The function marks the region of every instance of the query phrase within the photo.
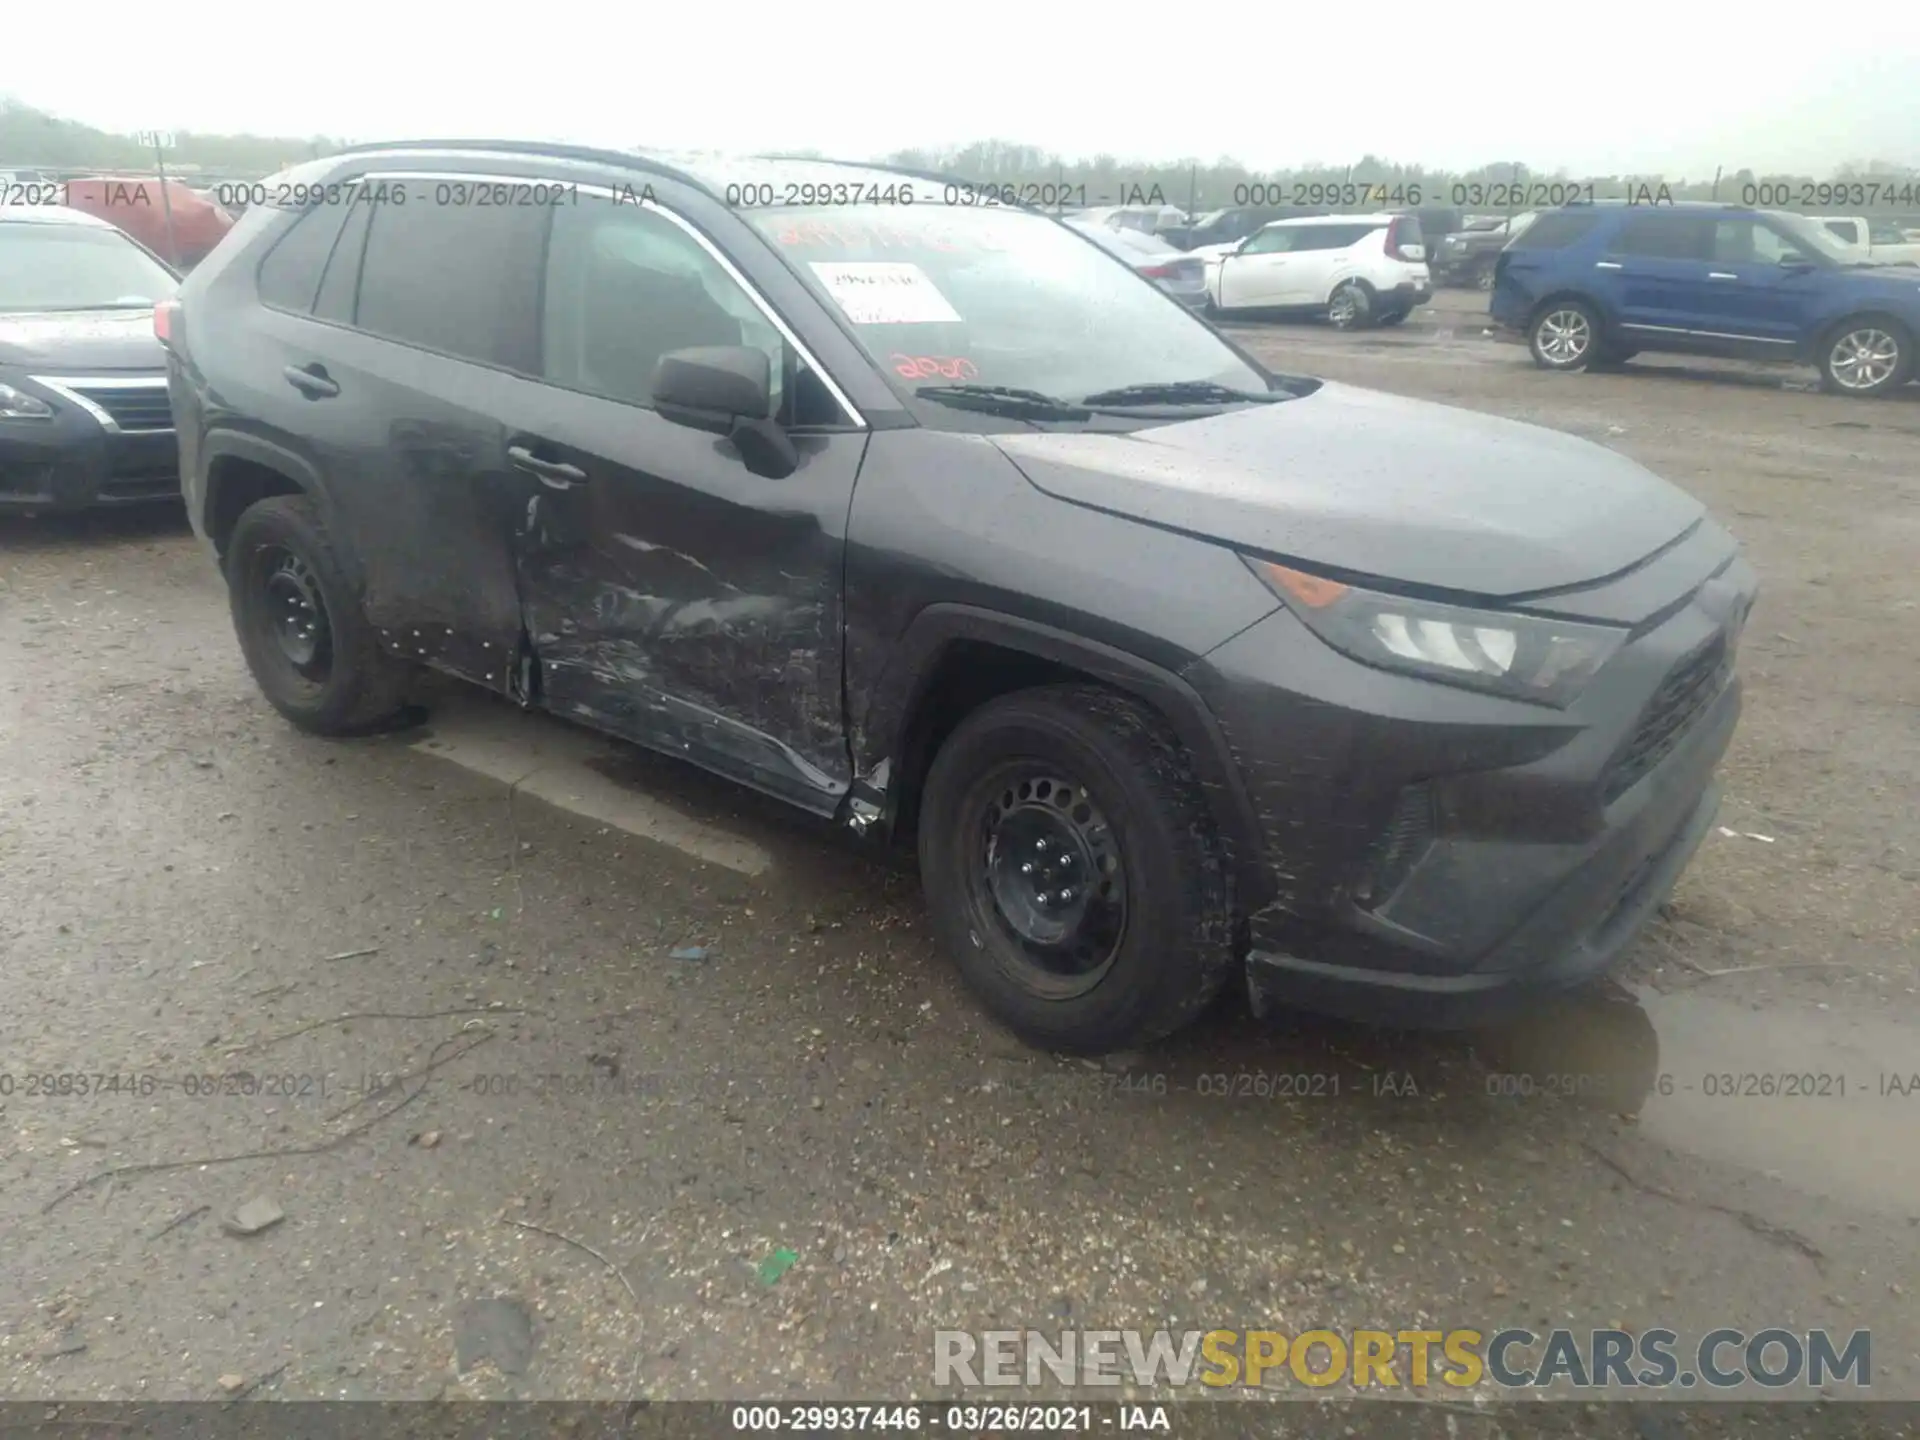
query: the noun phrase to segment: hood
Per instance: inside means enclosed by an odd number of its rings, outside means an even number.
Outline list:
[[[154,334],[151,309],[115,311],[73,311],[0,314],[0,363],[75,373],[94,370],[165,370],[165,351]]]
[[[1692,527],[1705,514],[1702,504],[1636,463],[1595,444],[1539,427],[1328,382],[1306,397],[1120,435],[1080,433],[998,435],[993,440],[1042,492],[1062,500],[1307,565],[1492,599],[1585,584],[1629,568]]]

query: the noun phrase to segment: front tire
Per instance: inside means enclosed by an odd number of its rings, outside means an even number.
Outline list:
[[[1233,961],[1230,900],[1222,856],[1185,753],[1157,715],[1124,695],[1092,685],[1067,684],[1022,691],[991,701],[964,719],[936,755],[923,791],[918,839],[923,882],[935,932],[984,1006],[1028,1042],[1053,1049],[1093,1054],[1133,1047],[1171,1033],[1196,1017],[1227,980]]]
[[[241,514],[224,558],[232,617],[248,666],[265,697],[284,717],[302,730],[329,736],[360,734],[383,726],[403,709],[411,668],[382,651],[372,628],[366,621],[322,519],[309,497],[281,495],[260,501]]]
[[[1889,317],[1865,316],[1841,322],[1824,339],[1817,362],[1824,390],[1861,398],[1877,398],[1896,390],[1911,378],[1914,368],[1914,342],[1904,327]]]
[[[1584,302],[1567,300],[1544,305],[1529,326],[1529,347],[1537,365],[1548,370],[1571,372],[1587,367],[1601,351],[1601,327],[1598,315]]]

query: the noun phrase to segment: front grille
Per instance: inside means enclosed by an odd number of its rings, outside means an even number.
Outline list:
[[[132,385],[106,385],[68,382],[66,388],[107,413],[123,432],[172,430],[173,425],[167,389],[164,379]]]
[[[1675,667],[1665,678],[1650,701],[1629,744],[1608,774],[1604,791],[1606,803],[1611,803],[1655,768],[1674,750],[1686,733],[1723,688],[1732,670],[1723,633]]]

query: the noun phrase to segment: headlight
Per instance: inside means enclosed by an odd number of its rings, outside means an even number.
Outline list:
[[[1564,708],[1624,643],[1626,630],[1506,612],[1486,611],[1374,592],[1249,557],[1246,563],[1323,642],[1364,663],[1446,683]]]
[[[0,419],[51,419],[54,413],[52,407],[37,397],[0,382]]]

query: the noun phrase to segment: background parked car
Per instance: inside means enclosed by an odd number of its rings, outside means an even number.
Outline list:
[[[179,464],[165,376],[165,356],[153,330],[154,306],[175,292],[177,276],[119,228],[65,206],[0,206],[0,511],[37,512],[179,497]]]
[[[1537,212],[1524,212],[1510,218],[1486,217],[1467,219],[1461,229],[1441,237],[1431,250],[1429,261],[1435,282],[1491,291],[1497,257],[1504,248],[1526,230],[1537,217]]]
[[[164,182],[150,176],[93,176],[66,182],[66,202],[73,208],[116,225],[141,244],[180,269],[189,269],[214,248],[235,223],[231,213],[182,182],[171,178]]]
[[[1197,251],[1212,246],[1231,245],[1239,242],[1276,220],[1313,217],[1328,213],[1325,207],[1285,206],[1245,206],[1208,212],[1197,217],[1186,234],[1186,248]]]
[[[1816,216],[1809,217],[1858,251],[1861,259],[1872,264],[1920,264],[1920,244],[1907,239],[1906,233],[1892,218],[1855,216]]]
[[[1221,315],[1252,309],[1290,310],[1321,313],[1339,329],[1396,324],[1432,296],[1419,219],[1411,214],[1330,215],[1273,222],[1237,245],[1216,246],[1193,252],[1206,259],[1210,310]]]
[[[1077,220],[1068,220],[1066,224],[1127,263],[1141,276],[1192,308],[1203,308],[1207,302],[1206,265],[1201,257],[1187,253],[1155,236],[1131,230],[1118,230]]]
[[[1539,366],[1568,371],[1621,362],[1642,350],[1796,362],[1816,366],[1826,389],[1862,397],[1889,394],[1913,376],[1920,325],[1920,286],[1911,267],[1862,265],[1854,248],[1805,215],[1684,202],[1655,208],[1605,204],[1548,212],[1501,253],[1489,309],[1496,323],[1526,335]]]

